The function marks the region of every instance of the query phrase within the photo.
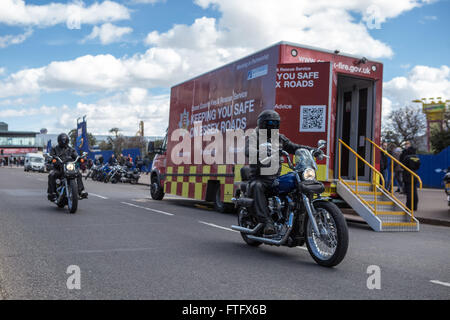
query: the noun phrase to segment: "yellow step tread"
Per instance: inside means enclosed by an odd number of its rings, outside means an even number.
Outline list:
[[[374,185],[372,183],[362,182],[358,182],[358,185],[365,186],[370,186]],[[356,185],[356,182],[350,181],[345,181],[349,184],[352,185]]]
[[[382,226],[416,226],[416,222],[384,222],[386,223],[382,223]]]
[[[394,202],[392,201],[377,201],[377,203],[376,201],[377,205],[394,205]],[[375,201],[371,200],[370,201],[366,201],[370,204],[375,204]]]
[[[369,195],[373,195],[374,193],[373,191],[357,191],[357,194]],[[380,192],[375,192],[375,196],[376,195],[382,195],[382,193]]]
[[[376,215],[406,215],[406,213],[402,211],[378,211],[377,210]]]

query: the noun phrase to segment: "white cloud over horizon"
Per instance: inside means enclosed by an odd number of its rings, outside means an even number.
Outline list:
[[[100,3],[96,2],[87,7],[84,2],[80,0],[71,2],[64,4],[55,2],[43,5],[26,4],[24,0],[2,0],[0,3],[0,23],[12,26],[47,27],[59,24],[65,24],[73,22],[84,24],[94,24],[130,19],[130,12],[128,8],[118,3],[107,0]]]
[[[383,117],[387,117],[390,112],[395,109],[406,106],[413,106],[418,104],[412,102],[412,100],[424,98],[432,98],[441,97],[445,99],[450,99],[450,96],[446,96],[450,93],[450,67],[446,65],[437,68],[420,65],[416,65],[407,74],[406,76],[396,77],[388,81],[383,83]]]
[[[88,103],[78,102],[75,107],[71,108],[64,106],[54,111],[52,119],[47,119],[43,125],[51,132],[59,132],[68,131],[75,126],[74,119],[86,115],[88,123],[88,130],[94,134],[101,135],[109,135],[109,130],[113,127],[117,127],[121,129],[121,133],[128,135],[135,135],[138,130],[140,120],[144,121],[145,136],[152,136],[162,135],[167,127],[168,123],[169,99],[169,95],[153,95],[149,94],[148,90],[139,88],[132,88],[99,100],[94,103]]]

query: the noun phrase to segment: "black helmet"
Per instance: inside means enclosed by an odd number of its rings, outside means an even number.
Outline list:
[[[62,133],[60,134],[59,134],[57,139],[59,147],[67,147],[69,143],[69,138],[67,134],[63,133]]]
[[[280,117],[278,113],[276,111],[272,110],[265,110],[259,114],[257,121],[257,125],[259,129],[269,129],[267,130],[274,129],[279,129],[280,125]]]

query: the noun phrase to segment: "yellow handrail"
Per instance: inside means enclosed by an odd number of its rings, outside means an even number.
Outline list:
[[[347,186],[352,192],[354,194],[358,197],[361,202],[365,203],[368,207],[372,209],[375,215],[377,212],[377,185],[382,187],[385,183],[384,177],[382,175],[378,170],[357,153],[352,149],[344,142],[340,139],[338,139],[339,144],[338,153],[339,151],[338,160],[338,176],[339,180]],[[362,161],[374,172],[374,174],[379,176],[383,183],[382,185],[377,182],[376,179],[372,179],[372,183],[374,187],[374,207],[373,207],[357,193],[358,187],[358,159]],[[341,146],[343,145],[351,152],[355,155],[356,174],[355,183],[355,190],[351,187],[342,179],[341,174]]]
[[[392,160],[394,161],[411,174],[411,208],[407,208],[395,195],[393,191],[394,188],[393,185],[394,169],[393,171],[394,165],[391,160],[391,191],[387,190],[384,185],[382,186],[384,190],[400,203],[402,207],[409,211],[411,215],[411,220],[413,220],[414,212],[413,214],[414,200],[414,176],[418,180],[420,185],[420,189],[422,189],[422,181],[420,177],[415,173],[386,151],[369,139],[367,138],[365,139],[372,144],[373,148],[373,160],[375,165],[375,147],[377,148],[385,154]]]

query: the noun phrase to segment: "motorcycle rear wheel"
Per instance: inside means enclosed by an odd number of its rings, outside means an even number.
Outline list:
[[[238,224],[239,226],[251,229],[255,228],[258,223],[254,217],[250,214],[248,212],[246,208],[239,208],[238,217]],[[241,236],[245,242],[249,245],[253,247],[257,247],[261,245],[263,243],[261,242],[249,239],[245,233],[241,232]]]

